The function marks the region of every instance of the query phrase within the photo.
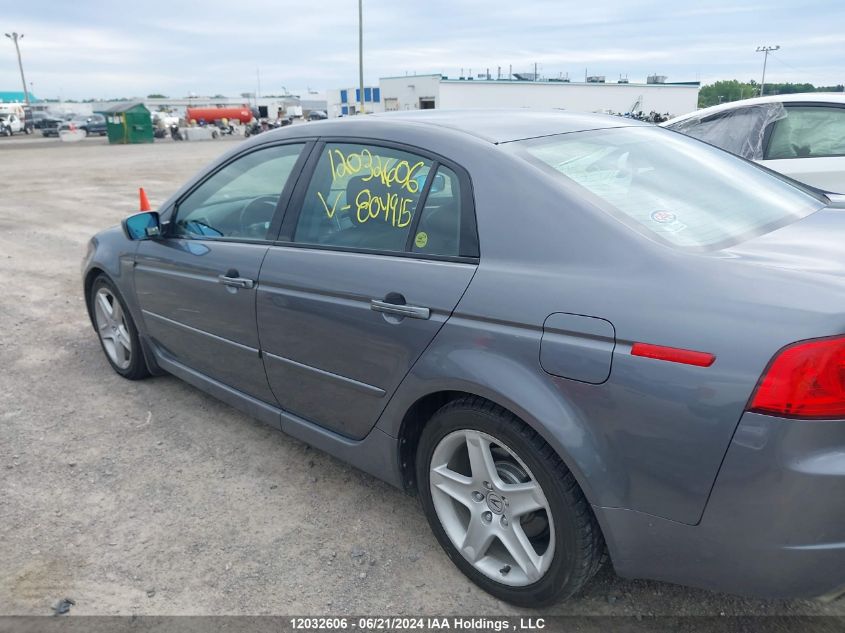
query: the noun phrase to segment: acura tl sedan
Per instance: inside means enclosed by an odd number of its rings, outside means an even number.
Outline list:
[[[169,373],[420,498],[428,523],[448,556],[468,578],[499,599],[523,606],[542,606],[577,593],[608,558],[618,574],[764,597],[837,597],[845,584],[845,206],[719,149],[671,131],[618,118],[560,113],[435,111],[346,118],[287,128],[251,138],[188,182],[157,211],[137,214],[92,238],[84,264],[84,290],[91,319],[113,370],[128,380]]]

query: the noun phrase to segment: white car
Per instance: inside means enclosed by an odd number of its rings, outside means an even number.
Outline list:
[[[16,114],[4,112],[0,112],[0,134],[9,136],[24,131],[23,122]]]
[[[769,96],[727,103],[696,111],[667,121],[663,126],[689,135],[756,162],[801,182],[829,192],[845,193],[845,93],[801,93]]]

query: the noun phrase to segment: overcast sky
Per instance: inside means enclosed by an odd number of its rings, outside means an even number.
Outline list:
[[[633,0],[554,1],[541,0],[364,0],[365,82],[374,83],[382,76],[437,72],[456,77],[462,68],[475,74],[512,65],[514,72],[531,72],[536,61],[542,75],[553,77],[568,73],[573,80],[583,80],[585,69],[615,81],[621,73],[636,83],[655,72],[675,81],[760,78],[763,58],[754,48],[763,44],[782,46],[770,59],[766,81],[806,81],[823,85],[845,83],[845,3],[841,0],[722,0],[701,2]],[[190,2],[147,0],[138,2],[9,0],[3,3],[3,30],[25,33],[21,46],[27,79],[37,97],[96,98],[143,96],[155,92],[174,96],[224,94],[233,96],[256,89],[259,68],[261,94],[280,93],[283,86],[296,93],[357,84],[357,0],[254,1],[250,0],[197,0]],[[0,49],[0,91],[21,89],[12,43],[4,37]]]

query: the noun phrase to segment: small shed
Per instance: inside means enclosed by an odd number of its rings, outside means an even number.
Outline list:
[[[154,139],[151,113],[142,102],[127,102],[118,104],[100,112],[106,117],[109,143],[114,144],[147,143]]]

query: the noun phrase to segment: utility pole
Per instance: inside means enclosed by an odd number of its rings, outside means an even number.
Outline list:
[[[765,79],[767,60],[769,53],[776,50],[780,49],[779,45],[774,46],[758,46],[755,52],[764,52],[764,60],[762,78],[761,83],[760,96],[764,96],[765,83]]]
[[[365,111],[364,106],[364,85],[363,62],[363,13],[362,4],[363,0],[359,0],[358,4],[359,14],[359,74],[360,106],[360,112],[362,115]]]
[[[28,107],[30,104],[29,94],[27,90],[27,86],[24,73],[19,45],[18,43],[19,39],[23,39],[24,34],[19,34],[15,32],[10,33],[5,33],[6,37],[13,41],[16,49],[18,63],[23,89],[25,102]]]

